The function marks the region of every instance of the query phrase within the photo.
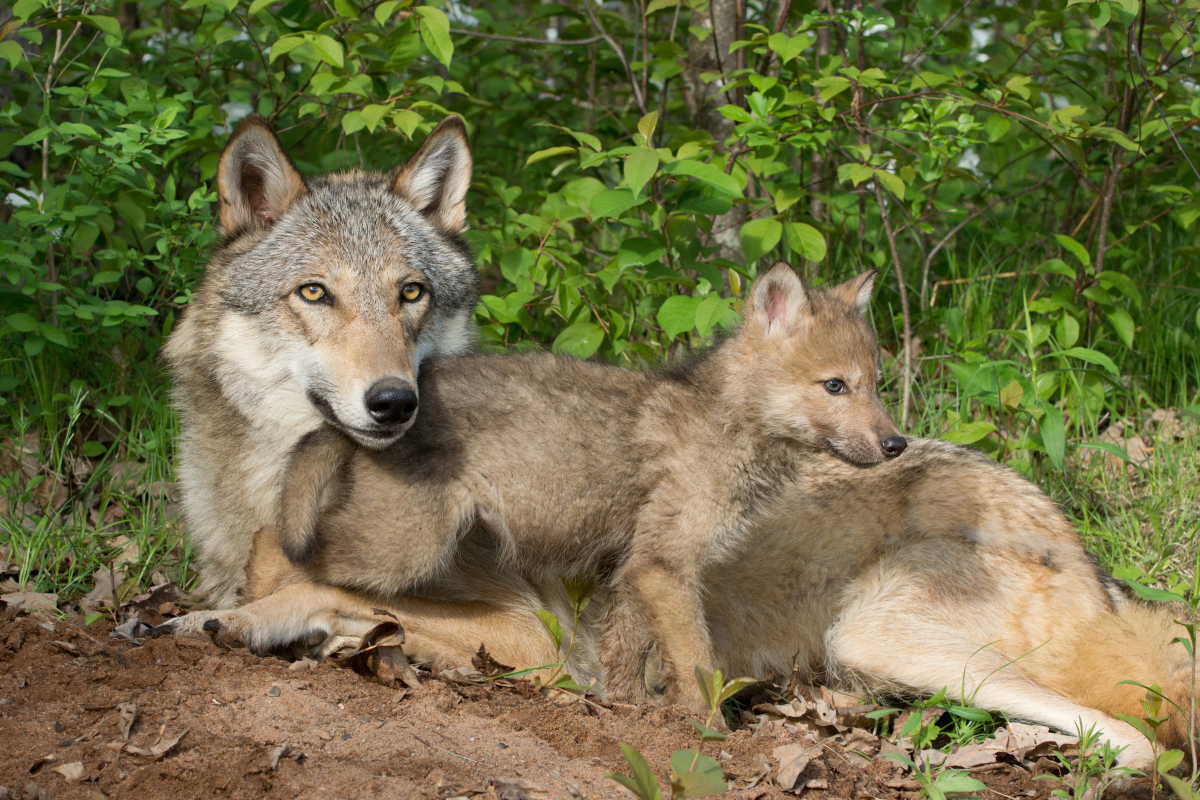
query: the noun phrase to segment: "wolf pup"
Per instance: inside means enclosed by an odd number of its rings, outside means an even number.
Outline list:
[[[283,498],[284,517],[295,511],[302,522],[281,524],[283,551],[318,582],[388,595],[408,591],[437,576],[454,559],[460,541],[477,523],[492,534],[505,561],[530,572],[597,573],[618,583],[666,659],[668,699],[698,708],[703,706],[691,676],[694,665],[713,666],[698,578],[705,567],[734,555],[746,528],[813,448],[865,467],[902,454],[905,445],[877,395],[877,343],[863,312],[874,282],[874,271],[830,290],[808,290],[786,263],[778,263],[753,284],[745,325],[737,335],[679,367],[656,374],[550,355],[469,356],[432,363],[421,373],[422,422],[385,450],[348,445],[339,430],[305,440],[288,469]],[[610,693],[631,696],[641,653],[627,653],[619,636],[605,644]],[[322,515],[319,484],[337,476],[345,472]]]
[[[255,531],[276,521],[281,471],[291,450],[304,435],[328,424],[366,448],[383,448],[403,435],[417,414],[419,366],[429,358],[464,352],[473,347],[472,312],[477,299],[477,270],[461,235],[472,163],[464,123],[455,115],[441,122],[410,161],[389,173],[353,171],[303,179],[264,120],[253,114],[238,126],[223,151],[217,173],[222,239],[192,303],[164,349],[175,381],[174,397],[182,420],[177,471],[185,517],[203,579],[202,588],[219,608],[235,605]]]

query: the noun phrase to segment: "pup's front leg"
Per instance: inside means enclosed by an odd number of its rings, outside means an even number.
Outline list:
[[[695,679],[696,665],[712,670],[715,660],[703,610],[697,570],[690,564],[673,563],[655,558],[634,556],[627,565],[622,578],[632,589],[644,614],[654,640],[658,643],[663,662],[663,680],[667,688],[666,702],[685,706],[697,713],[706,713],[708,709]],[[616,649],[606,654],[605,662],[615,665],[619,677],[625,676],[622,687],[628,688],[630,682],[624,672],[638,671],[638,665],[644,663],[644,652],[619,650],[625,642],[636,643],[638,637],[623,637],[623,642],[609,638],[605,641]]]

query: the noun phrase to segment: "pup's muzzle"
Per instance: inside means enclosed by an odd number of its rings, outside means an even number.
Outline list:
[[[907,446],[907,441],[902,436],[896,435],[892,435],[882,440],[880,444],[886,458],[891,459],[900,456],[905,450]]]
[[[388,378],[376,382],[368,391],[365,398],[365,404],[370,417],[377,423],[384,425],[406,424],[416,413],[418,408],[418,396],[412,386],[406,382]]]

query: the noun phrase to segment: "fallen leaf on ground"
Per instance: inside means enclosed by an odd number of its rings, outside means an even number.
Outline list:
[[[286,758],[294,761],[299,764],[305,759],[305,755],[298,747],[284,744],[273,748],[270,753],[270,766],[271,770],[275,770],[281,760]]]
[[[375,614],[390,616],[391,620],[377,625],[363,637],[354,651],[346,655],[332,659],[340,666],[349,667],[360,674],[375,678],[386,685],[394,685],[398,680],[413,690],[421,685],[414,669],[402,649],[405,637],[403,628],[393,614],[373,608]]]
[[[779,761],[780,767],[776,780],[780,787],[786,790],[791,790],[795,785],[797,780],[813,757],[820,751],[821,745],[810,742],[800,742],[774,748],[773,757]]]
[[[53,771],[58,773],[66,780],[73,783],[81,780],[84,775],[84,767],[81,761],[74,761],[53,768]]]
[[[118,727],[125,741],[129,741],[131,729],[137,718],[138,710],[136,704],[129,702],[124,702],[117,705],[118,717]]]
[[[171,738],[164,738],[161,733],[157,741],[148,748],[144,748],[121,742],[115,742],[108,744],[111,749],[137,756],[151,758],[156,760],[162,757],[176,746],[184,737],[190,729],[184,729],[180,734]]]
[[[42,593],[27,591],[18,591],[0,595],[0,603],[4,603],[13,609],[27,613],[39,611],[50,614],[57,614],[58,595],[54,593]]]

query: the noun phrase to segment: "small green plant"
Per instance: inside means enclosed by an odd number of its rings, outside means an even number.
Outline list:
[[[670,798],[688,798],[710,796],[725,793],[729,787],[718,761],[697,750],[676,750],[670,757],[671,771],[669,776]],[[756,682],[751,678],[736,678],[726,683],[720,670],[710,672],[697,665],[696,680],[709,710],[706,722],[691,720],[702,742],[720,742],[727,738],[725,734],[711,727],[715,718],[721,713],[722,704],[744,688]],[[664,796],[658,778],[639,751],[621,742],[622,752],[631,769],[632,776],[609,772],[608,777],[620,783],[642,800],[663,800]]]
[[[1087,796],[1102,797],[1106,788],[1121,777],[1141,775],[1139,771],[1130,768],[1116,766],[1116,759],[1125,748],[1114,748],[1093,725],[1085,730],[1081,719],[1077,725],[1079,740],[1077,746],[1078,757],[1073,761],[1056,752],[1055,756],[1066,771],[1066,777],[1060,777],[1048,774],[1036,776],[1035,779],[1058,781],[1061,785],[1050,793],[1060,800],[1083,797],[1093,788],[1092,784],[1095,780],[1094,793]]]
[[[923,797],[933,800],[944,800],[949,794],[982,791],[987,788],[983,783],[973,778],[964,770],[949,768],[940,768],[934,771],[929,761],[919,768],[911,759],[899,754],[884,754],[885,756],[908,766],[912,771],[914,778],[918,783]]]
[[[524,676],[541,670],[554,669],[548,678],[543,679],[539,676],[535,676],[534,683],[539,689],[554,689],[572,692],[586,692],[589,687],[579,685],[570,674],[562,672],[569,660],[576,641],[576,636],[581,615],[589,603],[594,591],[594,583],[585,578],[577,577],[562,580],[573,615],[573,622],[570,639],[567,648],[559,662],[525,668],[487,677],[485,681]],[[535,612],[554,642],[557,650],[562,652],[564,632],[556,615],[546,609],[537,609]]]

